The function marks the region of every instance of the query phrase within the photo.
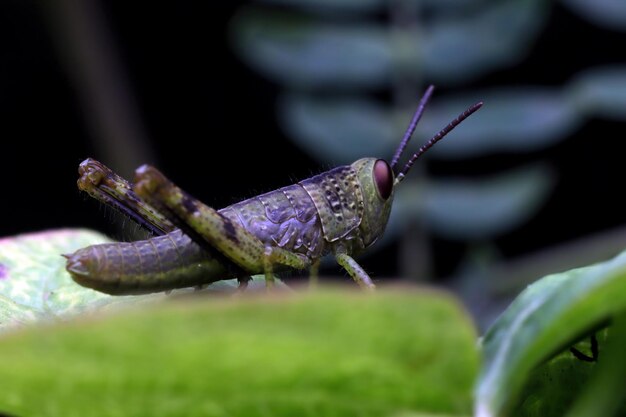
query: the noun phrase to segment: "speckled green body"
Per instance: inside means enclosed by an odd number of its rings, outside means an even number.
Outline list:
[[[78,283],[107,293],[120,294],[144,293],[205,284],[242,275],[252,275],[267,272],[263,248],[276,247],[300,256],[307,267],[329,252],[357,253],[369,246],[382,234],[389,215],[392,197],[384,200],[379,196],[372,175],[376,158],[365,158],[347,166],[338,167],[295,184],[239,202],[217,211],[202,205],[204,219],[213,219],[211,224],[201,224],[200,228],[216,230],[222,241],[216,243],[220,254],[226,252],[226,262],[208,251],[179,229],[143,241],[100,244],[81,249],[68,257],[68,269]],[[178,189],[178,206],[193,217],[199,203]],[[276,269],[280,270],[292,266],[279,263]],[[154,195],[154,190],[143,191],[146,195]],[[250,242],[250,235],[260,242]]]

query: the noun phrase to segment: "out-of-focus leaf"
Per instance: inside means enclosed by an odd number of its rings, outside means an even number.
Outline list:
[[[160,300],[167,297],[162,293],[137,296],[110,296],[79,285],[73,281],[65,269],[66,261],[61,255],[73,252],[82,247],[110,241],[98,232],[82,229],[61,229],[0,239],[0,331],[24,324],[39,321],[66,318],[87,312],[93,312],[119,305],[127,305]],[[239,284],[234,279],[213,283],[200,292],[224,293],[233,293]],[[260,277],[254,277],[248,286],[248,292],[265,288],[264,279]],[[172,292],[172,297],[196,290],[192,289],[181,289]],[[286,288],[282,281],[277,281],[277,288]]]
[[[484,105],[478,112],[465,121],[429,152],[440,158],[465,158],[479,156],[489,153],[531,151],[550,145],[565,138],[585,120],[581,117],[576,104],[566,100],[561,93],[551,90],[528,87],[524,89],[503,89],[479,92],[443,99],[433,99],[433,103],[428,107],[417,129],[417,134],[423,137],[429,137],[438,131],[472,103],[483,100]]]
[[[341,24],[323,23],[301,15],[263,11],[257,8],[248,7],[242,9],[233,21],[233,38],[236,49],[249,64],[267,76],[279,82],[298,86],[331,85],[343,88],[357,86],[379,86],[389,77],[393,70],[393,48],[390,42],[389,32],[383,27],[367,24]]]
[[[603,67],[595,69],[591,69],[580,73],[572,83],[570,89],[573,101],[575,101],[580,109],[590,115],[596,115],[623,120],[626,119],[626,67],[622,66],[616,66],[612,67]]]
[[[366,294],[351,286],[350,290],[327,289],[291,296],[239,297],[235,299],[186,299],[182,302],[157,303],[138,309],[127,309],[88,320],[76,320],[53,327],[36,327],[5,336],[0,345],[0,380],[8,381],[0,392],[0,409],[12,416],[84,416],[88,415],[135,416],[399,416],[409,412],[413,415],[470,415],[472,388],[479,366],[475,328],[457,300],[444,292],[428,289],[379,290],[374,294]]]
[[[563,3],[568,6],[582,18],[590,21],[595,24],[615,30],[626,31],[626,3],[622,0],[562,0]]]
[[[304,149],[322,160],[336,164],[351,163],[360,157],[373,156],[389,158],[402,138],[392,122],[391,113],[382,106],[373,101],[355,98],[335,99],[320,99],[304,94],[291,94],[284,97],[279,108],[280,121],[289,136]],[[406,114],[406,125],[410,120],[410,114]]]
[[[577,358],[569,351],[564,351],[559,354],[543,362],[528,373],[524,387],[520,393],[519,398],[515,403],[511,415],[515,417],[561,417],[566,416],[576,400],[590,383],[591,378],[598,368],[599,363],[584,362]],[[590,338],[586,338],[573,346],[582,353],[590,357],[592,356]],[[597,340],[602,353],[602,363],[605,358],[606,330],[597,333]],[[604,416],[608,417],[612,414],[594,412],[586,417]]]
[[[122,302],[130,297],[114,297],[81,287],[73,281],[65,270],[65,259],[60,255],[72,252],[82,247],[109,241],[105,236],[93,231],[77,229],[61,229],[0,239],[0,264],[5,272],[0,279],[0,330],[6,329],[35,321],[56,319],[65,315],[78,314],[88,310],[94,310],[114,302]]]
[[[308,10],[313,12],[318,11],[360,13],[375,12],[385,8],[388,2],[387,0],[260,0],[259,3],[265,3],[271,5],[296,7],[304,10]]]
[[[440,18],[419,27],[417,31],[391,31],[377,23],[329,23],[300,14],[273,11],[256,7],[243,8],[233,21],[232,30],[235,47],[249,64],[270,78],[281,83],[309,87],[330,86],[343,89],[354,87],[376,87],[390,84],[398,73],[422,74],[436,82],[461,81],[482,74],[495,66],[500,66],[522,56],[542,23],[546,6],[541,0],[510,1],[487,6],[468,16]]]
[[[259,2],[271,5],[299,7],[304,10],[315,12],[356,13],[377,12],[384,11],[393,6],[393,2],[386,0],[260,0]],[[413,0],[404,2],[406,7],[425,8],[434,9],[440,12],[453,12],[468,6],[476,5],[481,0]]]
[[[439,131],[465,109],[477,101],[485,101],[483,107],[429,151],[429,155],[450,159],[474,157],[490,153],[530,151],[547,146],[565,138],[584,121],[576,104],[563,98],[561,94],[550,90],[529,88],[524,90],[478,92],[444,99],[433,98],[419,124],[410,149],[414,150]],[[321,99],[303,94],[290,94],[283,99],[279,108],[280,120],[287,134],[303,148],[321,160],[337,163],[349,163],[363,156],[376,156],[387,158],[392,155],[410,121],[412,109],[395,112],[373,101],[356,98]]]
[[[417,46],[423,49],[420,54],[420,69],[426,73],[429,79],[444,83],[465,81],[483,74],[488,70],[521,60],[532,46],[532,41],[537,35],[547,15],[549,4],[541,0],[511,0],[486,3],[484,7],[473,14],[433,22],[428,29],[422,31],[424,38]]]
[[[529,286],[509,307],[483,337],[484,364],[476,392],[476,417],[487,417],[507,415],[516,402],[533,369],[559,352],[563,351],[594,329],[626,311],[626,252],[611,260],[591,266],[548,276]]]
[[[506,232],[526,221],[544,204],[555,183],[553,172],[546,166],[540,164],[497,175],[490,179],[473,180],[465,179],[442,179],[434,180],[424,187],[407,187],[408,184],[401,184],[394,205],[396,209],[392,222],[405,222],[413,219],[424,219],[425,225],[438,235],[451,239],[481,239],[490,238]]]
[[[602,360],[599,360],[594,373],[571,408],[567,417],[582,417],[611,416],[622,417],[626,415],[626,393],[623,386],[624,376],[626,372],[626,356],[624,352],[626,348],[626,315],[623,310],[620,315],[614,318],[611,326],[609,335],[602,352]]]

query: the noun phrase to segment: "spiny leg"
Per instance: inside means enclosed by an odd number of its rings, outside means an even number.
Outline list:
[[[293,253],[279,247],[267,246],[238,223],[234,222],[214,209],[203,204],[176,186],[154,167],[144,165],[136,171],[136,181],[134,188],[138,195],[147,200],[177,226],[187,233],[201,245],[216,249],[238,266],[252,273],[257,272],[265,272],[266,281],[269,287],[273,281],[273,268],[275,264],[287,266],[297,269],[303,269],[309,266],[311,262],[307,257]]]
[[[334,254],[338,263],[338,264],[342,266],[357,283],[361,288],[371,290],[375,289],[375,286],[371,280],[369,276],[357,262],[350,256],[346,252],[339,251]]]
[[[97,200],[129,217],[138,224],[157,236],[168,233],[174,230],[175,226],[156,210],[134,192],[128,182],[103,164],[90,158],[83,161],[79,166],[78,188]]]

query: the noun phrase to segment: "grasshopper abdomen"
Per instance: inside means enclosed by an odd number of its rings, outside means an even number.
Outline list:
[[[142,241],[108,243],[90,246],[79,250],[69,256],[67,266],[73,277],[79,284],[111,294],[138,294],[193,286],[211,283],[229,276],[229,271],[178,229],[167,234]]]

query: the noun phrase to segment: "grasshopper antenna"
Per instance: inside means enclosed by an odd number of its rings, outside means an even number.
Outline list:
[[[426,105],[433,93],[434,89],[434,85],[430,85],[427,89],[420,101],[417,109],[405,133],[403,138],[394,155],[391,162],[391,169],[393,170],[412,136],[418,123],[422,116]]]
[[[444,137],[463,121],[480,108],[484,103],[481,101],[471,106],[445,127],[425,144],[413,155],[400,172],[397,177],[396,182],[398,183],[402,181],[416,160],[436,143]]]

